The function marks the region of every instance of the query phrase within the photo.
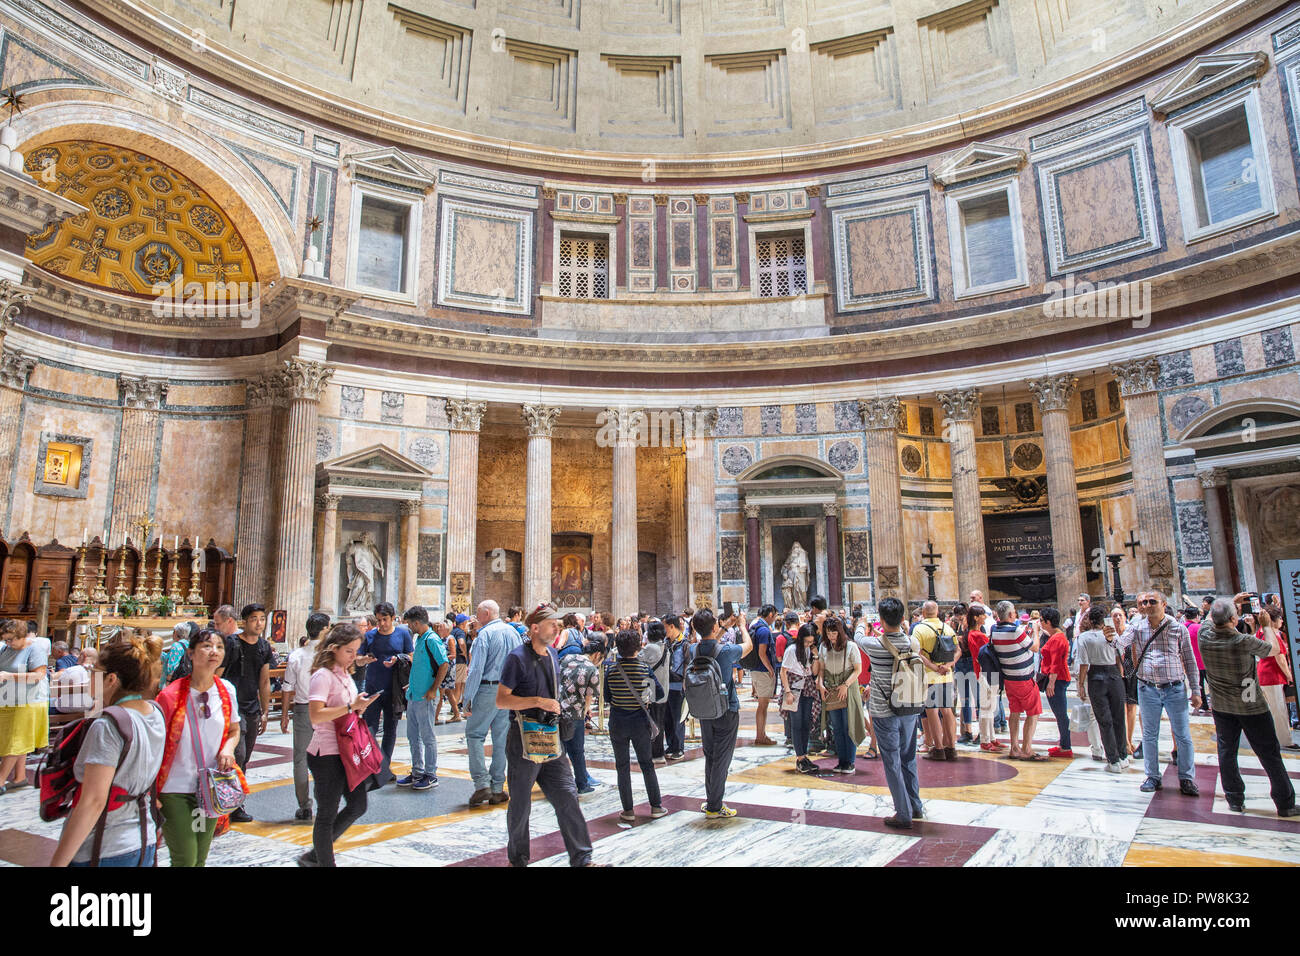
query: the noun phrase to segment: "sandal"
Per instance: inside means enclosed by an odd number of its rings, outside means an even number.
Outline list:
[[[863,756],[864,759],[879,759],[880,755],[874,747],[869,749]]]
[[[1035,752],[1020,758],[1032,762],[1046,762],[1050,759],[1043,754]]]

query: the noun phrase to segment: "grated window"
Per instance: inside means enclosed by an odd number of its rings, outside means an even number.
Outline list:
[[[561,235],[558,259],[558,275],[557,294],[562,297],[583,298],[608,298],[608,240],[604,238]]]
[[[807,274],[805,240],[802,233],[756,238],[757,285],[759,297],[775,297],[807,294]]]

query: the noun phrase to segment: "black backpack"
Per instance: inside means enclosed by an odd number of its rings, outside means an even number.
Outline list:
[[[957,651],[955,640],[945,633],[946,628],[943,624],[937,629],[925,622],[920,622],[932,631],[936,636],[934,648],[929,655],[931,662],[938,664],[946,664],[951,663],[956,659]]]

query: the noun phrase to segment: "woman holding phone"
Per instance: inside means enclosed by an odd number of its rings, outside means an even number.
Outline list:
[[[334,720],[351,712],[362,714],[379,696],[359,694],[351,674],[363,636],[358,628],[349,622],[334,626],[320,642],[312,666],[309,687],[309,712],[314,734],[307,748],[307,761],[314,782],[317,810],[313,831],[313,848],[297,858],[301,866],[335,867],[334,844],[350,825],[365,813],[367,806],[367,781],[349,790],[347,774],[340,753]],[[340,799],[346,801],[343,810],[339,810]]]

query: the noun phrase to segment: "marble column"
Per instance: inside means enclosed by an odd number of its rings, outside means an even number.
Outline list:
[[[268,600],[266,556],[274,545],[271,468],[267,449],[279,447],[273,444],[273,407],[277,385],[270,376],[247,383],[244,435],[239,497],[239,527],[237,532],[234,604],[238,609],[250,603],[264,603]]]
[[[1166,471],[1158,395],[1156,391],[1160,368],[1158,359],[1151,357],[1110,365],[1118,381],[1125,409],[1137,526],[1135,530],[1144,558],[1139,564],[1139,588],[1152,587],[1163,591],[1170,600],[1179,580],[1174,532],[1174,520]]]
[[[422,512],[422,500],[402,500],[401,511],[403,517],[402,538],[402,607],[399,613],[418,604],[417,585],[420,523]]]
[[[675,448],[668,458],[669,474],[669,489],[671,596],[673,612],[680,612],[690,604],[690,590],[688,584],[688,572],[689,564],[687,548],[686,519],[686,459],[683,453]]]
[[[319,400],[334,370],[322,363],[293,358],[285,361],[284,378],[288,403],[283,450],[283,484],[279,508],[280,528],[277,552],[275,607],[287,610],[287,637],[292,645],[303,632],[312,597],[311,580],[315,458]]]
[[[636,437],[645,420],[644,412],[610,408],[605,411],[607,423],[616,427],[616,439],[612,448],[613,470],[611,598],[612,610],[616,617],[630,616],[637,612],[639,603],[637,537]]]
[[[760,537],[760,513],[761,509],[759,505],[744,504],[744,511],[746,530],[746,558],[748,593],[748,607],[757,607],[763,603],[761,572]]]
[[[972,388],[941,392],[936,396],[944,408],[947,419],[945,426],[949,436],[952,480],[953,506],[957,560],[959,600],[965,600],[973,590],[987,591],[987,566],[975,441],[974,421],[981,399],[980,391]]]
[[[334,617],[339,612],[339,585],[340,573],[337,548],[338,512],[341,495],[325,494],[316,497],[316,508],[322,515],[320,539],[318,543],[319,563],[317,574],[317,608]]]
[[[698,407],[683,409],[683,430],[686,437],[686,517],[688,560],[689,603],[695,607],[715,607],[717,598],[716,563],[716,525],[714,440],[713,431],[717,418],[717,409]]]
[[[120,544],[124,534],[129,532],[135,518],[150,511],[150,498],[154,480],[161,406],[167,387],[163,381],[120,374],[119,379],[123,397],[122,424],[115,473],[115,482],[108,542]]]
[[[828,600],[831,607],[836,607],[843,604],[841,569],[841,557],[839,523],[839,503],[823,503],[826,531],[828,591]]]
[[[1069,427],[1069,402],[1078,382],[1077,377],[1067,372],[1027,381],[1028,388],[1037,398],[1042,420],[1045,451],[1048,499],[1058,606],[1063,608],[1076,604],[1078,595],[1087,592],[1086,567],[1075,466],[1075,459]]]
[[[897,597],[906,604],[907,574],[907,556],[904,548],[898,449],[896,441],[900,404],[896,397],[859,399],[859,412],[865,431],[873,567],[878,599],[889,596]]]
[[[1216,468],[1197,472],[1203,492],[1214,570],[1215,590],[1218,595],[1230,595],[1235,592],[1231,570],[1231,558],[1229,532],[1225,523],[1220,490],[1228,487],[1228,475],[1225,470]]]
[[[34,359],[16,350],[4,348],[0,358],[0,499],[5,505],[5,526],[9,531],[10,540],[23,529],[8,528],[9,518],[12,513],[12,496],[15,462],[18,453],[19,425],[23,396],[30,373],[36,364]]]
[[[522,405],[522,414],[527,429],[528,439],[526,463],[525,546],[522,558],[523,570],[522,604],[528,612],[539,603],[551,601],[551,565],[552,557],[551,506],[552,434],[555,421],[560,413],[560,408],[539,403]]]
[[[284,492],[285,458],[283,454],[267,455],[267,480],[266,533],[263,545],[263,592],[269,596],[277,593],[278,562],[269,556],[278,554],[281,533],[280,508]],[[284,449],[291,391],[288,377],[283,369],[278,369],[266,377],[269,428],[271,437],[270,449]]]
[[[466,574],[471,583],[465,606],[473,597],[476,543],[479,436],[486,403],[460,399],[446,399],[445,404],[449,428],[448,503],[446,561],[447,579],[450,583],[452,573]],[[445,602],[450,609],[452,599],[449,594]]]

